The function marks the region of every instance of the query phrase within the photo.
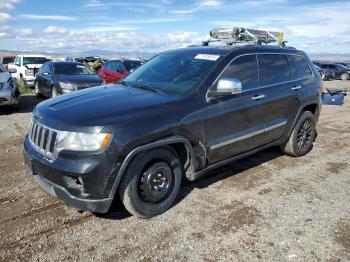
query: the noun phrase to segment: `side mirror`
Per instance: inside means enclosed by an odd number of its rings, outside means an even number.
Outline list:
[[[15,68],[11,68],[9,69],[9,73],[13,74],[11,73],[17,73],[17,69]]]
[[[231,78],[223,78],[218,81],[217,88],[215,92],[218,95],[227,95],[238,94],[242,92],[242,85],[240,80],[239,79]]]

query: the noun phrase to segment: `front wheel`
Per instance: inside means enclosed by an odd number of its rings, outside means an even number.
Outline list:
[[[127,171],[122,180],[119,190],[120,197],[126,209],[132,214],[141,218],[149,218],[161,214],[171,207],[179,191],[183,172],[179,159],[175,151],[170,148],[158,148],[138,154],[130,164]]]
[[[286,154],[295,157],[302,156],[308,153],[312,148],[316,133],[316,122],[313,114],[309,111],[305,111],[302,115],[297,123],[294,128],[288,140],[285,144],[281,146],[282,151]]]

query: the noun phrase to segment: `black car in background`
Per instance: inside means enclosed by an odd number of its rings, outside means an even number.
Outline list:
[[[35,93],[37,97],[43,96],[48,97],[53,97],[74,91],[83,89],[104,84],[103,79],[92,71],[88,66],[82,63],[72,62],[47,62],[41,67],[36,75],[35,84]]]
[[[325,69],[323,69],[317,65],[315,63],[314,65],[316,69],[319,73],[322,79],[322,80],[326,80],[335,79],[335,73],[333,71]]]
[[[334,63],[325,63],[318,65],[323,69],[329,70],[335,73],[335,79],[348,80],[350,79],[350,69],[349,69],[344,66],[340,64]]]

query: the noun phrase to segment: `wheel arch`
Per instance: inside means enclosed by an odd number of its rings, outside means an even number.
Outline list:
[[[136,155],[142,152],[150,150],[156,148],[167,146],[171,148],[176,152],[180,159],[181,164],[186,167],[186,176],[193,174],[196,170],[195,153],[191,143],[187,138],[180,136],[174,136],[166,138],[160,140],[143,145],[137,147],[129,152],[125,158],[118,171],[113,183],[112,188],[110,192],[109,197],[114,197],[118,189],[120,182],[126,171],[129,165]]]

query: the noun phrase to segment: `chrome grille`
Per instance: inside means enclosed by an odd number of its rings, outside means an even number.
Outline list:
[[[0,103],[8,102],[9,101],[5,98],[0,97]]]
[[[50,159],[54,159],[54,154],[57,137],[57,132],[54,130],[42,125],[36,121],[34,120],[33,120],[30,126],[29,132],[28,135],[31,142],[35,147],[37,151],[44,155],[45,156]]]

